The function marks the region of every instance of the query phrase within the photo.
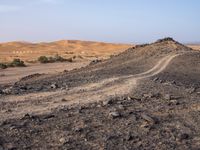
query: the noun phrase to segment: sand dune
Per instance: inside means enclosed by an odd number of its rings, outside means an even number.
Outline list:
[[[37,60],[38,57],[43,55],[48,56],[52,56],[58,54],[66,58],[74,57],[74,56],[79,59],[92,59],[97,57],[100,58],[108,58],[110,55],[117,54],[132,46],[133,45],[123,44],[117,44],[98,42],[83,41],[71,40],[61,40],[63,41],[58,41],[47,43],[37,43],[19,42],[15,42],[1,43],[0,46],[0,62],[4,62],[13,60],[13,58],[19,58],[25,61],[33,61]]]
[[[189,47],[194,49],[195,50],[200,50],[200,44],[192,44],[190,45],[186,45]]]

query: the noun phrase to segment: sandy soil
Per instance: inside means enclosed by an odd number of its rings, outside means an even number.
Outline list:
[[[22,42],[18,42],[0,43],[0,62],[7,62],[11,61],[15,58],[19,58],[23,60],[24,61],[35,61],[41,56],[53,56],[57,54],[65,58],[69,58],[76,57],[76,59],[83,59],[90,60],[96,58],[109,58],[110,56],[111,55],[118,54],[123,51],[134,45],[126,44],[115,44],[111,43],[95,42],[84,41],[70,40],[61,40],[63,41],[59,41],[47,43],[34,43]]]
[[[196,45],[192,44],[194,45],[186,45],[189,47],[193,48],[195,50],[200,50],[200,45]]]
[[[13,84],[13,83],[18,81],[19,80],[23,77],[34,74],[53,74],[57,73],[62,72],[65,70],[71,70],[83,67],[89,64],[90,62],[88,61],[83,62],[65,63],[57,63],[41,64],[37,64],[29,65],[26,67],[18,67],[14,68],[0,69],[0,85],[3,84]]]

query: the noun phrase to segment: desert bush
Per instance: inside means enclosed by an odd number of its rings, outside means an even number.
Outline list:
[[[23,61],[19,59],[15,59],[10,63],[7,65],[10,67],[25,67],[24,61]]]
[[[38,59],[39,62],[42,63],[48,63],[49,61],[48,57],[44,56],[40,56]]]
[[[40,56],[38,59],[39,62],[42,63],[48,63],[61,62],[67,61],[72,62],[72,60],[70,59],[66,59],[62,57],[57,54],[57,56],[56,54],[53,58],[52,56],[50,57],[44,56]]]
[[[73,62],[73,58],[70,58],[66,59],[66,61],[71,62]]]
[[[56,62],[55,58],[53,57],[48,57],[48,62],[51,63]]]
[[[2,69],[6,69],[7,67],[7,65],[3,63],[0,63],[0,68]]]
[[[19,59],[13,59],[13,61],[9,63],[0,63],[0,67],[1,69],[5,69],[9,67],[25,67],[26,66],[24,62],[25,61],[23,61]]]
[[[57,54],[57,55],[54,56],[55,61],[57,62],[60,61],[58,62],[63,62],[67,60],[65,59]]]

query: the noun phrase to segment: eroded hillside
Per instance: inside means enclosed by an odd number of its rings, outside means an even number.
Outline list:
[[[192,49],[177,42],[170,38],[166,38],[151,44],[137,46],[107,60],[78,69],[66,72],[59,73],[52,75],[36,75],[25,77],[9,87],[4,84],[1,88],[0,107],[1,112],[0,117],[1,122],[0,127],[0,148],[13,149],[92,149],[96,150],[103,149],[123,150],[142,149],[182,149],[198,149],[200,146],[200,129],[199,125],[200,121],[200,105],[199,101],[200,95],[200,52]]]

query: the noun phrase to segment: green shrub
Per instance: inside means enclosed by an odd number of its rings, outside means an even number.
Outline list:
[[[73,58],[67,58],[69,59],[66,59],[64,60],[72,63],[73,62]]]
[[[68,60],[62,57],[57,54],[58,55],[53,56],[55,57],[40,56],[38,59],[39,62],[42,63],[48,63],[61,62],[68,61]]]
[[[48,57],[44,56],[40,56],[38,59],[39,62],[42,63],[48,63],[49,61]]]
[[[6,69],[7,67],[7,65],[2,63],[0,63],[0,68],[2,69]]]
[[[53,57],[49,57],[48,60],[49,64],[50,63],[56,62],[55,58]]]
[[[54,56],[55,61],[58,62],[63,62],[67,60],[57,54]]]
[[[0,67],[1,69],[5,69],[9,67],[25,67],[26,66],[24,62],[25,61],[23,61],[19,59],[13,59],[13,61],[9,63],[0,63]]]
[[[13,67],[25,67],[24,61],[23,61],[19,59],[15,59],[9,64],[8,65],[8,66]]]

